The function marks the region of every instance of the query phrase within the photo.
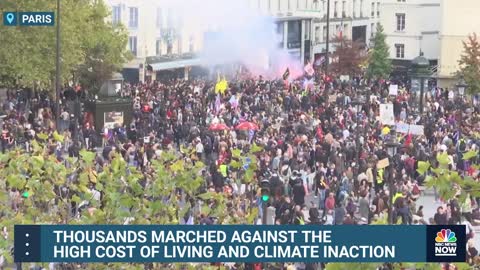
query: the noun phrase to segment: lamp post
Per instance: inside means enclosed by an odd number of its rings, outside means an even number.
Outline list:
[[[463,99],[465,92],[466,89],[468,85],[466,83],[463,76],[462,76],[456,86],[457,88],[458,95]]]
[[[417,94],[420,93],[419,102],[419,111],[421,116],[423,113],[423,107],[424,91],[425,85],[426,83],[428,88],[428,79],[431,75],[431,71],[429,69],[430,64],[428,60],[424,57],[422,52],[418,57],[414,58],[411,62],[412,71],[411,72],[411,90]]]
[[[388,214],[388,220],[389,224],[393,224],[393,203],[394,183],[395,179],[393,178],[394,162],[394,158],[397,153],[398,148],[400,145],[399,143],[392,141],[390,141],[385,143],[386,150],[389,157],[389,175],[388,173],[389,178],[388,182],[389,188],[389,193]]]
[[[323,0],[326,1],[327,7],[326,13],[327,11],[326,18],[326,47],[325,66],[325,76],[328,76],[329,60],[329,44],[330,26],[330,0]]]
[[[60,77],[61,73],[60,68],[60,52],[61,48],[60,39],[60,0],[57,0],[57,12],[56,17],[57,15],[56,37],[56,66],[55,87],[56,96],[55,100],[56,102],[55,107],[56,113],[55,111],[56,121],[56,127],[57,131],[59,131],[60,123],[60,95],[61,81]]]

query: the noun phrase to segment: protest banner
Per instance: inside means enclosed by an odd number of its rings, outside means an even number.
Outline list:
[[[390,85],[389,88],[389,95],[397,96],[398,94],[398,85]]]
[[[380,104],[380,120],[382,124],[387,125],[395,125],[395,121],[393,109],[393,104]]]

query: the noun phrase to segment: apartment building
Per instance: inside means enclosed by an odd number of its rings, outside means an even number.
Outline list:
[[[380,18],[380,22],[384,28],[387,38],[387,43],[390,48],[390,57],[393,61],[395,72],[406,74],[410,65],[411,60],[418,56],[422,53],[430,62],[432,66],[432,70],[435,70],[437,65],[440,54],[439,34],[440,28],[440,4],[441,0],[382,0],[381,5],[382,12]]]
[[[442,87],[454,86],[458,82],[455,73],[459,70],[458,61],[463,51],[463,41],[467,40],[468,35],[475,33],[480,37],[480,20],[477,18],[480,13],[480,1],[474,0],[443,0],[441,4],[441,16],[439,41],[440,47],[438,71],[436,75],[438,81],[438,85]]]

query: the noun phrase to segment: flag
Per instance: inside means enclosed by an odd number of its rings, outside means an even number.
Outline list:
[[[339,30],[340,30],[339,34],[339,38],[342,39],[343,39],[343,35],[344,27],[345,26],[341,25]]]
[[[215,87],[215,93],[221,93],[222,95],[225,94],[226,91],[228,87],[228,82],[225,78],[224,76],[222,80],[220,80],[220,78],[218,75],[217,83]]]
[[[220,113],[219,112],[221,108],[221,99],[219,94],[217,94],[215,102],[215,109],[216,113]]]
[[[314,79],[313,77],[310,79],[306,79],[305,77],[303,84],[304,91],[305,90],[307,90],[314,87]]]
[[[287,80],[289,78],[290,74],[289,68],[287,68],[282,77],[283,77],[283,80]]]
[[[305,73],[309,75],[309,76],[313,76],[314,74],[314,70],[312,64],[308,62],[308,63],[304,68]]]
[[[315,61],[314,65],[316,66],[319,66],[323,64],[325,61],[325,57],[323,56],[319,58]]]
[[[236,108],[238,105],[238,101],[235,95],[232,95],[229,101],[229,102],[233,108]]]
[[[406,139],[404,144],[407,148],[412,142],[412,135],[410,132],[407,136],[407,137]]]

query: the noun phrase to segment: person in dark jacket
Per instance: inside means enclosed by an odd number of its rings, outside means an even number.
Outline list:
[[[437,208],[437,212],[434,216],[434,221],[436,225],[446,225],[448,222],[447,215],[444,210],[441,206]]]
[[[305,196],[306,194],[304,186],[302,182],[298,181],[297,181],[293,187],[293,197],[295,205],[298,205],[303,206],[305,203]]]

